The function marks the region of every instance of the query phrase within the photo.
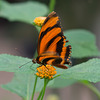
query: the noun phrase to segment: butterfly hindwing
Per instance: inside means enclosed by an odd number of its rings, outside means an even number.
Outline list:
[[[62,64],[70,64],[69,58],[71,51],[71,46],[67,46],[66,48],[65,44],[66,42],[66,38],[63,34],[63,33],[60,23],[59,18],[56,13],[56,12],[53,11],[53,12],[49,14],[44,22],[39,35],[38,42],[38,46],[37,50],[38,52],[38,56],[36,60],[38,62],[36,63],[45,64],[43,65],[48,64],[53,65],[57,67],[64,68],[64,69],[67,68],[65,65]]]
[[[69,67],[64,66],[66,65],[61,64],[62,60],[62,58],[58,55],[52,52],[46,52],[44,53],[39,56],[38,56],[36,60],[38,61],[36,62],[40,64],[47,65],[45,64],[53,65],[60,68],[67,69]]]

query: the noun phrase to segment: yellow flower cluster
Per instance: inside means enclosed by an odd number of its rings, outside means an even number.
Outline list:
[[[36,75],[42,78],[49,78],[49,79],[53,78],[53,74],[54,75],[58,72],[54,71],[56,70],[53,66],[49,65],[44,66],[43,64],[42,66],[38,67],[37,69],[38,73],[37,71]]]
[[[37,17],[34,19],[34,23],[39,26],[42,26],[46,18],[47,17]]]

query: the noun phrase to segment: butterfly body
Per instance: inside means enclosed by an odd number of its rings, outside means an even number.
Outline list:
[[[37,46],[38,57],[36,58],[36,62],[43,65],[50,64],[48,65],[53,65],[60,68],[66,69],[69,68],[64,65],[65,64],[71,64],[71,62],[69,60],[71,51],[71,47],[69,44],[66,48],[65,43],[69,41],[66,41],[66,37],[63,34],[63,33],[60,23],[59,18],[56,13],[56,12],[53,11],[53,12],[48,15],[44,22],[40,31],[40,32],[38,40],[38,48]],[[33,61],[34,62],[35,62],[34,58]]]

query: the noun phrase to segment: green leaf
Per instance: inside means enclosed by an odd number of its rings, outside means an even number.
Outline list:
[[[74,30],[69,30],[64,32],[65,34],[65,35],[69,41],[69,45],[70,43],[72,47],[72,57],[78,58],[85,57],[97,56],[100,55],[100,54],[97,48],[96,44],[96,40],[94,35],[89,31],[81,29],[72,29]]]
[[[15,3],[11,4],[7,2],[3,1],[1,3],[0,16],[8,19],[11,21],[20,21],[29,23],[33,24],[32,23],[35,17],[43,16],[47,14],[48,13],[48,9],[47,6],[41,3],[37,2],[33,1],[35,2],[31,1],[29,1],[21,3]]]
[[[62,78],[67,79],[83,80],[88,80],[86,81],[95,82],[93,83],[98,82],[100,81],[100,59],[94,58],[96,59],[92,59],[88,61],[78,65],[73,66],[73,67],[63,71],[62,75],[61,76]]]
[[[32,59],[22,57],[18,56],[16,56],[5,54],[1,54],[0,57],[0,71],[14,72],[18,72],[29,73],[33,73],[36,69],[36,67],[40,66],[38,64],[34,64],[32,63]],[[19,67],[24,64],[27,63],[28,61],[29,63],[25,65],[20,68]]]
[[[7,84],[3,85],[1,85],[1,87],[14,93],[15,93],[20,96],[26,100],[30,100],[29,99],[32,94],[33,89],[35,80],[35,75],[31,73],[15,73],[13,78],[12,81]],[[44,84],[44,79],[42,79],[38,78],[37,80],[36,91],[34,92],[38,92],[41,91],[42,88]],[[53,84],[53,80],[49,82],[51,83],[47,84],[49,85]]]
[[[23,74],[21,73],[15,73],[14,77],[13,77],[12,81],[7,84],[3,85],[1,85],[2,88],[10,91],[14,93],[15,93],[20,96],[26,100],[30,100],[29,99],[32,93],[35,79],[35,75],[30,73],[26,73],[28,74],[24,73]],[[57,77],[59,78],[56,78],[50,81],[48,85],[48,87],[53,88],[59,88],[63,87],[68,86],[76,82],[76,80],[70,80],[64,79]],[[41,79],[39,77],[37,83],[36,87],[36,91],[34,92],[40,92],[41,88],[42,89],[44,82],[43,84],[44,80],[45,79]]]
[[[66,87],[73,84],[77,82],[77,80],[73,79],[65,79],[60,76],[55,78],[54,78],[52,83],[48,85],[48,87],[53,88],[61,88]],[[58,73],[54,76],[61,75],[63,74],[65,70],[66,70],[68,69],[63,69],[55,67],[57,72]]]
[[[17,94],[26,100],[30,100],[29,99],[32,93],[35,79],[35,75],[34,74],[26,73],[28,74],[24,73],[26,74],[22,73],[24,74],[20,73],[15,73],[14,77],[11,82],[5,85],[2,85],[1,87],[12,92]],[[42,82],[44,82],[43,79],[38,78],[38,80],[36,88],[36,92],[40,91],[42,88],[44,83]]]
[[[64,79],[60,77],[56,77],[58,78],[55,78],[53,83],[48,86],[51,88],[63,88],[73,84],[77,82],[77,80],[71,79]]]

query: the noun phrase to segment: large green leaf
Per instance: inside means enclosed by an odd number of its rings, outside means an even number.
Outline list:
[[[49,84],[49,87],[52,88],[61,88],[66,87],[73,84],[77,82],[77,80],[73,79],[65,79],[61,77],[63,76],[59,76],[59,77],[54,78],[52,84]],[[63,74],[65,70],[66,70],[68,69],[63,69],[55,67],[57,72],[57,75],[62,75]],[[69,67],[68,64],[67,67]]]
[[[15,3],[11,4],[4,1],[1,2],[0,12],[0,16],[8,19],[11,21],[20,21],[30,23],[32,23],[35,17],[41,16],[45,16],[43,15],[47,14],[48,10],[47,6],[41,3],[33,1],[29,1],[21,3]]]
[[[31,73],[15,73],[14,77],[13,77],[12,81],[7,84],[3,85],[1,85],[1,87],[14,93],[15,93],[20,96],[26,100],[30,100],[29,99],[32,93],[35,80],[35,75]],[[71,80],[63,79],[58,77],[54,79],[49,82],[48,87],[53,88],[59,88],[63,87],[68,86],[76,82],[76,80]],[[39,78],[38,79],[36,87],[36,92],[39,92],[42,88],[44,84],[44,82],[43,84],[44,80]]]
[[[78,58],[85,57],[96,56],[100,55],[100,54],[97,48],[96,44],[96,40],[94,35],[89,31],[81,29],[72,29],[74,30],[69,30],[64,32],[65,34],[65,35],[69,41],[69,45],[70,43],[72,47],[72,57]]]
[[[33,73],[36,69],[36,67],[40,66],[38,64],[34,64],[32,63],[32,59],[22,57],[18,56],[16,56],[5,54],[1,54],[0,57],[0,71],[14,72],[18,72],[29,73]],[[20,68],[19,67],[24,64],[27,63],[28,61],[29,63],[25,65]]]
[[[94,58],[96,59],[92,59],[88,61],[78,65],[73,66],[73,67],[63,71],[63,72],[61,76],[62,78],[67,79],[71,79],[82,80],[86,80],[92,82],[99,82],[100,80],[100,59]]]
[[[13,80],[9,83],[5,85],[2,85],[1,87],[12,92],[17,94],[26,100],[30,100],[29,99],[32,93],[35,80],[35,75],[33,74],[26,73],[28,74],[24,73],[26,74],[22,73],[24,74],[20,73],[15,73]],[[36,92],[40,91],[42,88],[44,83],[42,82],[44,82],[43,79],[38,78],[38,80],[36,88]]]

